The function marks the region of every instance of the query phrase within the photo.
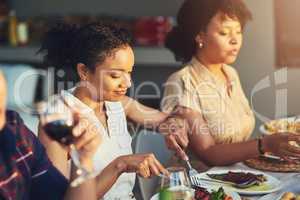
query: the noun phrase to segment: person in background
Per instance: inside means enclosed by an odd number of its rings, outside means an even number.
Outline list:
[[[69,187],[68,181],[51,163],[47,156],[45,149],[36,137],[24,124],[22,120],[16,112],[12,111],[6,110],[6,99],[7,95],[5,78],[0,70],[0,158],[1,167],[0,170],[0,199],[11,200],[38,200],[42,199],[49,200],[71,200],[96,199],[96,179],[90,179],[79,186],[75,188]],[[81,159],[87,169],[93,169],[91,159],[101,141],[100,135],[93,133],[86,134],[86,127],[82,126],[76,126],[73,131],[75,139],[75,145],[81,153],[86,155]],[[76,173],[71,173],[70,181],[74,179]],[[72,166],[72,172],[76,168]]]
[[[238,73],[231,65],[236,59],[242,46],[243,34],[246,22],[252,18],[250,12],[242,0],[185,0],[177,15],[177,24],[168,35],[166,41],[166,47],[174,53],[176,59],[184,63],[182,69],[171,75],[165,84],[164,97],[162,101],[162,108],[167,113],[176,110],[178,115],[186,119],[189,126],[189,145],[187,150],[193,166],[200,171],[205,170],[211,166],[228,165],[261,155],[266,151],[281,156],[287,156],[300,157],[300,150],[288,144],[292,140],[300,141],[299,136],[292,136],[288,134],[277,134],[257,139],[249,139],[255,126],[255,118],[241,86]],[[174,158],[173,162],[181,164],[179,160]]]
[[[97,194],[99,198],[108,199],[134,199],[132,192],[135,181],[136,174],[146,178],[150,177],[154,175],[166,174],[167,172],[153,154],[132,154],[131,143],[132,139],[127,129],[127,118],[147,128],[156,128],[162,122],[167,119],[168,115],[148,107],[144,106],[126,95],[127,89],[131,87],[131,73],[133,69],[134,61],[134,56],[131,44],[131,38],[126,30],[113,24],[105,24],[100,22],[96,22],[79,27],[65,24],[59,24],[47,33],[41,47],[41,52],[45,52],[45,62],[47,66],[62,67],[70,67],[77,71],[80,80],[74,88],[62,91],[61,95],[70,107],[75,107],[85,117],[87,124],[93,126],[95,131],[102,135],[103,141],[99,147],[94,158],[95,169],[99,174],[97,183]],[[68,152],[63,146],[56,142],[49,139],[41,128],[39,132],[39,137],[44,145],[51,160],[58,169],[68,177],[69,172],[68,165]],[[167,137],[171,137],[170,144],[178,142],[185,143],[180,137],[168,135]]]

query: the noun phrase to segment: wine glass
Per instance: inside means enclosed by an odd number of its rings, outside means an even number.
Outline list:
[[[166,169],[169,171],[169,176],[162,176],[161,183],[161,191],[164,191],[165,195],[167,193],[169,197],[165,199],[180,200],[192,200],[194,196],[194,191],[191,187],[191,184],[186,172],[185,168],[181,167],[170,167]],[[163,193],[160,193],[160,199],[164,199],[161,194]]]
[[[79,185],[88,179],[96,176],[96,173],[93,171],[91,172],[85,169],[81,164],[80,159],[80,155],[73,143],[74,138],[72,132],[73,128],[76,124],[78,120],[75,119],[75,114],[71,107],[61,95],[53,95],[46,101],[42,101],[37,103],[37,111],[39,115],[40,119],[40,123],[46,134],[52,139],[62,144],[70,147],[70,155],[73,162],[77,169],[76,171],[77,177],[71,182],[71,186],[75,187]]]

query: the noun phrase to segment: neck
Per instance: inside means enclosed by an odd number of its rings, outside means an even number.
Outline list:
[[[85,87],[77,87],[74,92],[74,96],[75,96],[81,101],[95,111],[105,112],[104,111],[104,101],[99,101],[95,99],[93,99],[89,91],[87,91]]]
[[[199,62],[207,68],[210,72],[215,73],[221,73],[219,72],[223,70],[222,69],[223,63],[214,63],[209,61],[206,57],[201,54],[197,54],[195,57]]]

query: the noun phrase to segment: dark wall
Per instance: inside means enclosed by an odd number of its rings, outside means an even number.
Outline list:
[[[64,15],[77,13],[78,14],[102,14],[132,16],[156,16],[160,15],[165,16],[172,16],[176,15],[176,13],[183,0],[10,0],[10,3],[14,9],[15,8],[19,16],[31,16],[53,14],[60,14]]]

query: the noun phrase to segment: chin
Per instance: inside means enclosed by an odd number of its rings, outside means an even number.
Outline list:
[[[230,58],[226,59],[224,63],[229,65],[235,62],[236,61],[236,57],[234,58]]]
[[[124,95],[120,96],[110,96],[112,97],[105,99],[108,101],[114,102],[124,100],[122,99],[126,96]]]

